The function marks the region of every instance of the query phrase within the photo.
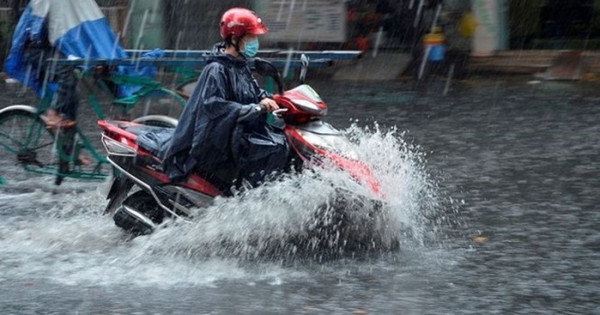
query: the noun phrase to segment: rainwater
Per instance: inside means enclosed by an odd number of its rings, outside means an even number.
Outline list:
[[[445,81],[431,82],[416,92],[405,82],[382,83],[317,81],[311,83],[329,105],[329,123],[349,131],[367,162],[374,166],[384,182],[392,204],[389,209],[403,229],[398,249],[373,253],[356,253],[330,259],[313,256],[295,256],[289,252],[263,257],[245,242],[247,234],[256,233],[271,240],[292,230],[302,208],[320,191],[302,179],[271,186],[245,199],[219,200],[215,215],[192,226],[174,227],[149,236],[128,240],[102,212],[108,183],[79,183],[68,179],[55,195],[51,190],[52,179],[34,179],[4,184],[0,198],[0,314],[474,314],[600,314],[600,245],[599,178],[600,142],[600,96],[597,83],[545,82],[530,85],[527,78],[505,79],[496,77],[454,82],[444,97]],[[0,86],[1,106],[28,101],[10,86]],[[221,239],[237,240],[239,245],[229,248]],[[1,161],[1,168],[14,167],[7,161]],[[87,126],[93,132],[96,126],[91,122]]]

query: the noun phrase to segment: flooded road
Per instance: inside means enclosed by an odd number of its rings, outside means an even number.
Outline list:
[[[52,178],[11,181],[0,187],[0,312],[4,314],[108,314],[533,314],[591,314],[600,312],[600,249],[599,175],[600,145],[600,96],[598,83],[545,82],[531,85],[527,79],[480,78],[456,83],[445,98],[442,94],[444,82],[430,82],[427,89],[412,91],[409,83],[312,82],[313,87],[329,105],[329,122],[348,131],[360,149],[361,157],[374,166],[389,199],[390,218],[402,229],[399,249],[372,253],[358,253],[330,259],[283,252],[279,255],[263,256],[245,241],[250,233],[272,240],[292,230],[307,203],[319,196],[319,184],[301,176],[239,199],[218,201],[213,216],[197,222],[128,241],[108,217],[102,215],[108,183],[85,183],[67,179],[56,195],[52,193]],[[23,102],[10,87],[0,86],[3,97],[0,107]],[[237,246],[229,247],[222,241],[235,239]],[[9,161],[1,161],[1,168],[12,167]]]

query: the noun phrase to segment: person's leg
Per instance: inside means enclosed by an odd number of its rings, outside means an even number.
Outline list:
[[[79,100],[76,90],[77,84],[77,80],[74,75],[72,66],[56,65],[53,71],[53,79],[59,84],[53,101],[50,106],[47,117],[47,122],[50,127],[60,124],[64,127],[68,127],[74,125],[76,119]]]
[[[52,65],[45,60],[53,56],[53,49],[40,47],[26,47],[23,51],[23,62],[27,65],[28,71],[27,76],[33,76],[42,84],[53,81],[53,76]],[[40,116],[46,123],[49,128],[56,128],[58,124],[62,119],[59,113],[56,109],[55,100],[53,102],[45,115]]]
[[[65,128],[61,133],[65,147],[60,149],[64,152],[70,152],[73,144],[74,130],[66,128],[75,125],[75,121],[79,99],[76,90],[77,80],[73,73],[73,68],[68,66],[55,66],[45,61],[49,58],[57,57],[53,49],[35,48],[26,48],[23,52],[23,59],[30,69],[29,75],[33,75],[37,77],[40,82],[59,82],[59,87],[51,104],[46,114],[40,116],[45,122],[49,129],[54,130],[60,127]],[[85,165],[91,164],[91,159],[84,154],[80,154],[77,163]],[[68,163],[63,162],[61,166],[63,172],[68,172]]]

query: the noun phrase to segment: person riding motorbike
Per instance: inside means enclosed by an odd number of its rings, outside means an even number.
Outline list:
[[[224,41],[215,46],[206,66],[197,80],[197,85],[190,98],[169,141],[159,155],[163,161],[162,165],[170,180],[175,182],[185,179],[192,171],[201,173],[219,187],[225,189],[237,184],[247,182],[254,186],[261,183],[267,175],[282,169],[286,163],[288,148],[283,132],[268,124],[264,114],[280,108],[266,91],[262,90],[252,75],[247,59],[256,56],[259,46],[258,36],[269,32],[260,17],[252,11],[244,8],[231,8],[223,14],[220,23],[220,35]]]

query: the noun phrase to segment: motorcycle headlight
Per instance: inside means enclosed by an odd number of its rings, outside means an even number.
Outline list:
[[[316,147],[335,153],[347,158],[356,160],[358,159],[358,155],[353,144],[347,139],[341,135],[330,135],[318,134],[310,132],[299,130],[300,135],[308,142]]]

